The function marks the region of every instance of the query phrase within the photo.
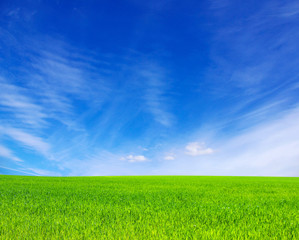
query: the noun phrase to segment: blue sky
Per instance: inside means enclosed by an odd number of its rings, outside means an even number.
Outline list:
[[[0,3],[0,174],[9,174],[63,176],[100,175],[241,175],[264,176],[299,176],[299,44],[299,1],[173,1],[169,0],[139,1],[75,1],[4,1]]]

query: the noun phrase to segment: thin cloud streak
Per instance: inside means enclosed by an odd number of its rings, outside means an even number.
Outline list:
[[[148,64],[148,67],[142,68],[139,72],[142,82],[145,82],[146,86],[144,98],[148,107],[149,112],[153,114],[155,121],[161,124],[166,127],[170,127],[174,122],[174,116],[170,113],[168,105],[169,105],[168,100],[165,95],[166,89],[167,91],[168,86],[166,86],[166,81],[169,85],[169,81],[162,78],[166,78],[165,77],[162,69],[158,67],[153,64]]]
[[[9,168],[4,166],[0,166],[0,169],[5,169],[10,171],[22,173],[28,175],[41,176],[39,174],[33,173],[30,172],[17,169]]]
[[[24,161],[14,155],[12,151],[4,146],[2,145],[0,145],[0,157],[4,157],[5,158],[10,159],[16,162],[22,162]]]
[[[1,133],[6,135],[25,146],[30,148],[41,154],[46,155],[49,153],[51,146],[41,138],[37,136],[25,132],[19,129],[12,128],[8,128],[0,127],[0,131]]]
[[[0,96],[0,106],[1,110],[6,112],[11,115],[15,116],[14,122],[9,120],[10,124],[18,125],[23,124],[27,125],[29,127],[43,127],[46,125],[46,121],[47,115],[44,110],[43,107],[38,104],[36,104],[30,96],[28,89],[18,87],[2,78],[0,78],[0,87],[3,92]],[[3,116],[2,122],[8,117]]]

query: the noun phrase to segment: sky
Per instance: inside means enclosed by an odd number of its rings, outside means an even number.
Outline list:
[[[51,176],[103,176],[126,175],[221,175],[244,176],[299,176],[299,1],[293,0],[230,1],[226,0],[179,1],[165,0],[82,1],[2,0],[0,4],[0,174]]]

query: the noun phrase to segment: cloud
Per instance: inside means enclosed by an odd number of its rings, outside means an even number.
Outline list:
[[[26,168],[26,172],[27,170],[32,172],[38,175],[45,176],[59,176],[61,175],[56,173],[58,172],[54,172],[42,169],[34,168]]]
[[[279,10],[277,11],[279,16],[284,17],[293,17],[299,14],[299,3],[296,1],[291,1],[285,4],[286,5],[279,6]]]
[[[32,97],[28,97],[31,95],[27,88],[18,87],[11,83],[0,77],[0,88],[2,92],[0,96],[0,110],[1,110],[7,113],[7,115],[2,117],[2,121],[10,115],[10,124],[24,124],[28,126],[37,127],[46,126],[46,120],[44,119],[48,117],[44,110],[44,108],[38,104],[35,103]],[[14,121],[11,120],[14,119]]]
[[[144,151],[149,151],[149,149],[144,147],[140,147],[141,150]]]
[[[98,63],[92,55],[81,55],[79,50],[74,51],[70,51],[71,46],[61,41],[52,39],[44,41],[35,38],[29,37],[29,45],[25,40],[22,46],[22,51],[18,50],[17,55],[23,52],[26,57],[26,61],[22,61],[22,65],[18,67],[17,73],[6,72],[4,68],[0,77],[0,133],[2,133],[16,144],[20,144],[41,154],[48,160],[58,159],[62,161],[72,158],[72,154],[68,153],[60,156],[58,151],[62,148],[67,148],[69,145],[82,147],[84,152],[87,147],[87,140],[85,140],[87,133],[85,122],[90,116],[94,117],[101,109],[101,103],[107,100],[109,89],[109,81],[102,81],[102,76],[98,73],[101,69]],[[16,150],[18,155],[22,156],[24,150],[20,148]],[[2,155],[9,156],[7,149],[2,149]],[[29,157],[25,162],[30,162]],[[17,47],[20,43],[15,43]]]
[[[236,136],[221,143],[223,145],[219,147],[219,155],[215,156],[215,161],[218,161],[219,167],[223,167],[228,174],[239,175],[257,175],[290,176],[298,176],[299,172],[299,139],[298,141],[299,129],[298,121],[299,115],[299,107],[287,111],[282,115],[271,120],[266,121],[247,130]]]
[[[17,169],[9,168],[4,166],[0,166],[0,169],[4,169],[16,172],[20,172],[21,173],[30,175],[39,176],[38,174],[25,171]],[[1,171],[0,173],[1,175]]]
[[[189,142],[185,148],[186,152],[184,152],[188,155],[194,156],[205,155],[211,154],[215,151],[213,149],[209,148],[206,147],[204,143],[194,142]]]
[[[49,106],[53,113],[57,114],[58,113],[65,117],[71,118],[74,116],[76,109],[75,103],[79,100],[85,102],[88,109],[94,107],[98,109],[107,98],[110,91],[109,82],[102,79],[104,78],[100,73],[104,67],[102,66],[95,66],[95,60],[84,55],[71,53],[71,47],[62,42],[57,41],[54,50],[43,46],[41,47],[47,50],[36,52],[31,58],[32,60],[30,66],[31,71],[28,72],[28,85],[34,90],[36,90],[44,105]]]
[[[171,155],[168,155],[164,157],[164,160],[174,160],[175,158],[175,157]]]
[[[41,138],[25,132],[19,129],[12,128],[8,128],[0,127],[0,132],[8,136],[22,144],[33,149],[38,152],[44,155],[47,155],[50,149],[50,145]]]
[[[0,156],[6,158],[10,159],[17,162],[22,162],[24,161],[19,158],[15,156],[14,155],[11,150],[7,148],[2,145],[0,145]]]
[[[169,127],[173,124],[174,120],[174,116],[169,110],[169,99],[165,96],[165,92],[166,88],[168,88],[163,71],[160,67],[156,66],[153,64],[148,64],[146,68],[139,70],[140,77],[143,79],[142,84],[144,81],[146,85],[144,98],[149,112],[151,112],[154,117],[155,121],[159,123],[164,126]]]
[[[30,37],[27,41],[24,41],[22,51],[27,57],[21,66],[18,67],[18,71],[23,73],[20,75],[16,74],[7,80],[2,76],[7,76],[5,68],[0,79],[0,87],[3,91],[0,97],[0,106],[3,111],[10,112],[9,121],[17,124],[24,123],[33,127],[48,127],[52,120],[57,121],[67,126],[76,128],[77,121],[75,121],[77,112],[77,101],[85,105],[85,113],[89,111],[100,110],[101,105],[109,98],[108,94],[110,91],[110,82],[105,80],[101,72],[110,67],[106,64],[98,62],[91,53],[81,53],[80,49],[75,50],[65,42],[55,39],[42,40]],[[15,49],[14,45],[10,47]],[[96,57],[101,59],[101,56]]]
[[[297,44],[299,35],[297,29],[298,24],[297,19],[294,14],[298,14],[299,4],[294,1],[287,2],[275,1],[270,1],[251,11],[239,18],[244,20],[237,23],[229,21],[225,21],[213,31],[213,41],[211,41],[211,59],[214,63],[212,68],[207,72],[205,88],[217,98],[229,100],[235,103],[230,105],[222,112],[226,112],[236,105],[247,103],[247,105],[251,106],[259,101],[260,103],[268,97],[281,94],[281,92],[291,84],[298,81],[298,49]],[[215,11],[223,14],[215,16],[218,21],[226,18],[231,6],[226,8],[221,8]],[[279,17],[283,11],[287,15],[295,16],[293,18],[288,18],[284,19]],[[287,62],[281,61],[288,58]]]
[[[142,155],[128,155],[128,156],[121,158],[121,160],[125,160],[131,162],[144,162],[149,160],[144,156]]]

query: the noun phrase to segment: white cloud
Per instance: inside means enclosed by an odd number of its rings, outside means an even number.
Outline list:
[[[6,158],[10,159],[17,162],[23,162],[22,160],[15,156],[14,155],[11,150],[7,148],[2,145],[0,145],[0,156]]]
[[[131,162],[143,162],[148,160],[145,156],[141,155],[129,155],[125,157],[120,158],[122,159],[120,160],[125,160]]]
[[[195,142],[192,142],[188,143],[186,147],[185,146],[186,152],[184,152],[188,155],[194,156],[205,155],[211,154],[215,151],[213,149],[209,148],[206,147],[204,143]]]
[[[174,160],[175,158],[175,157],[171,155],[168,155],[164,157],[164,160]]]

